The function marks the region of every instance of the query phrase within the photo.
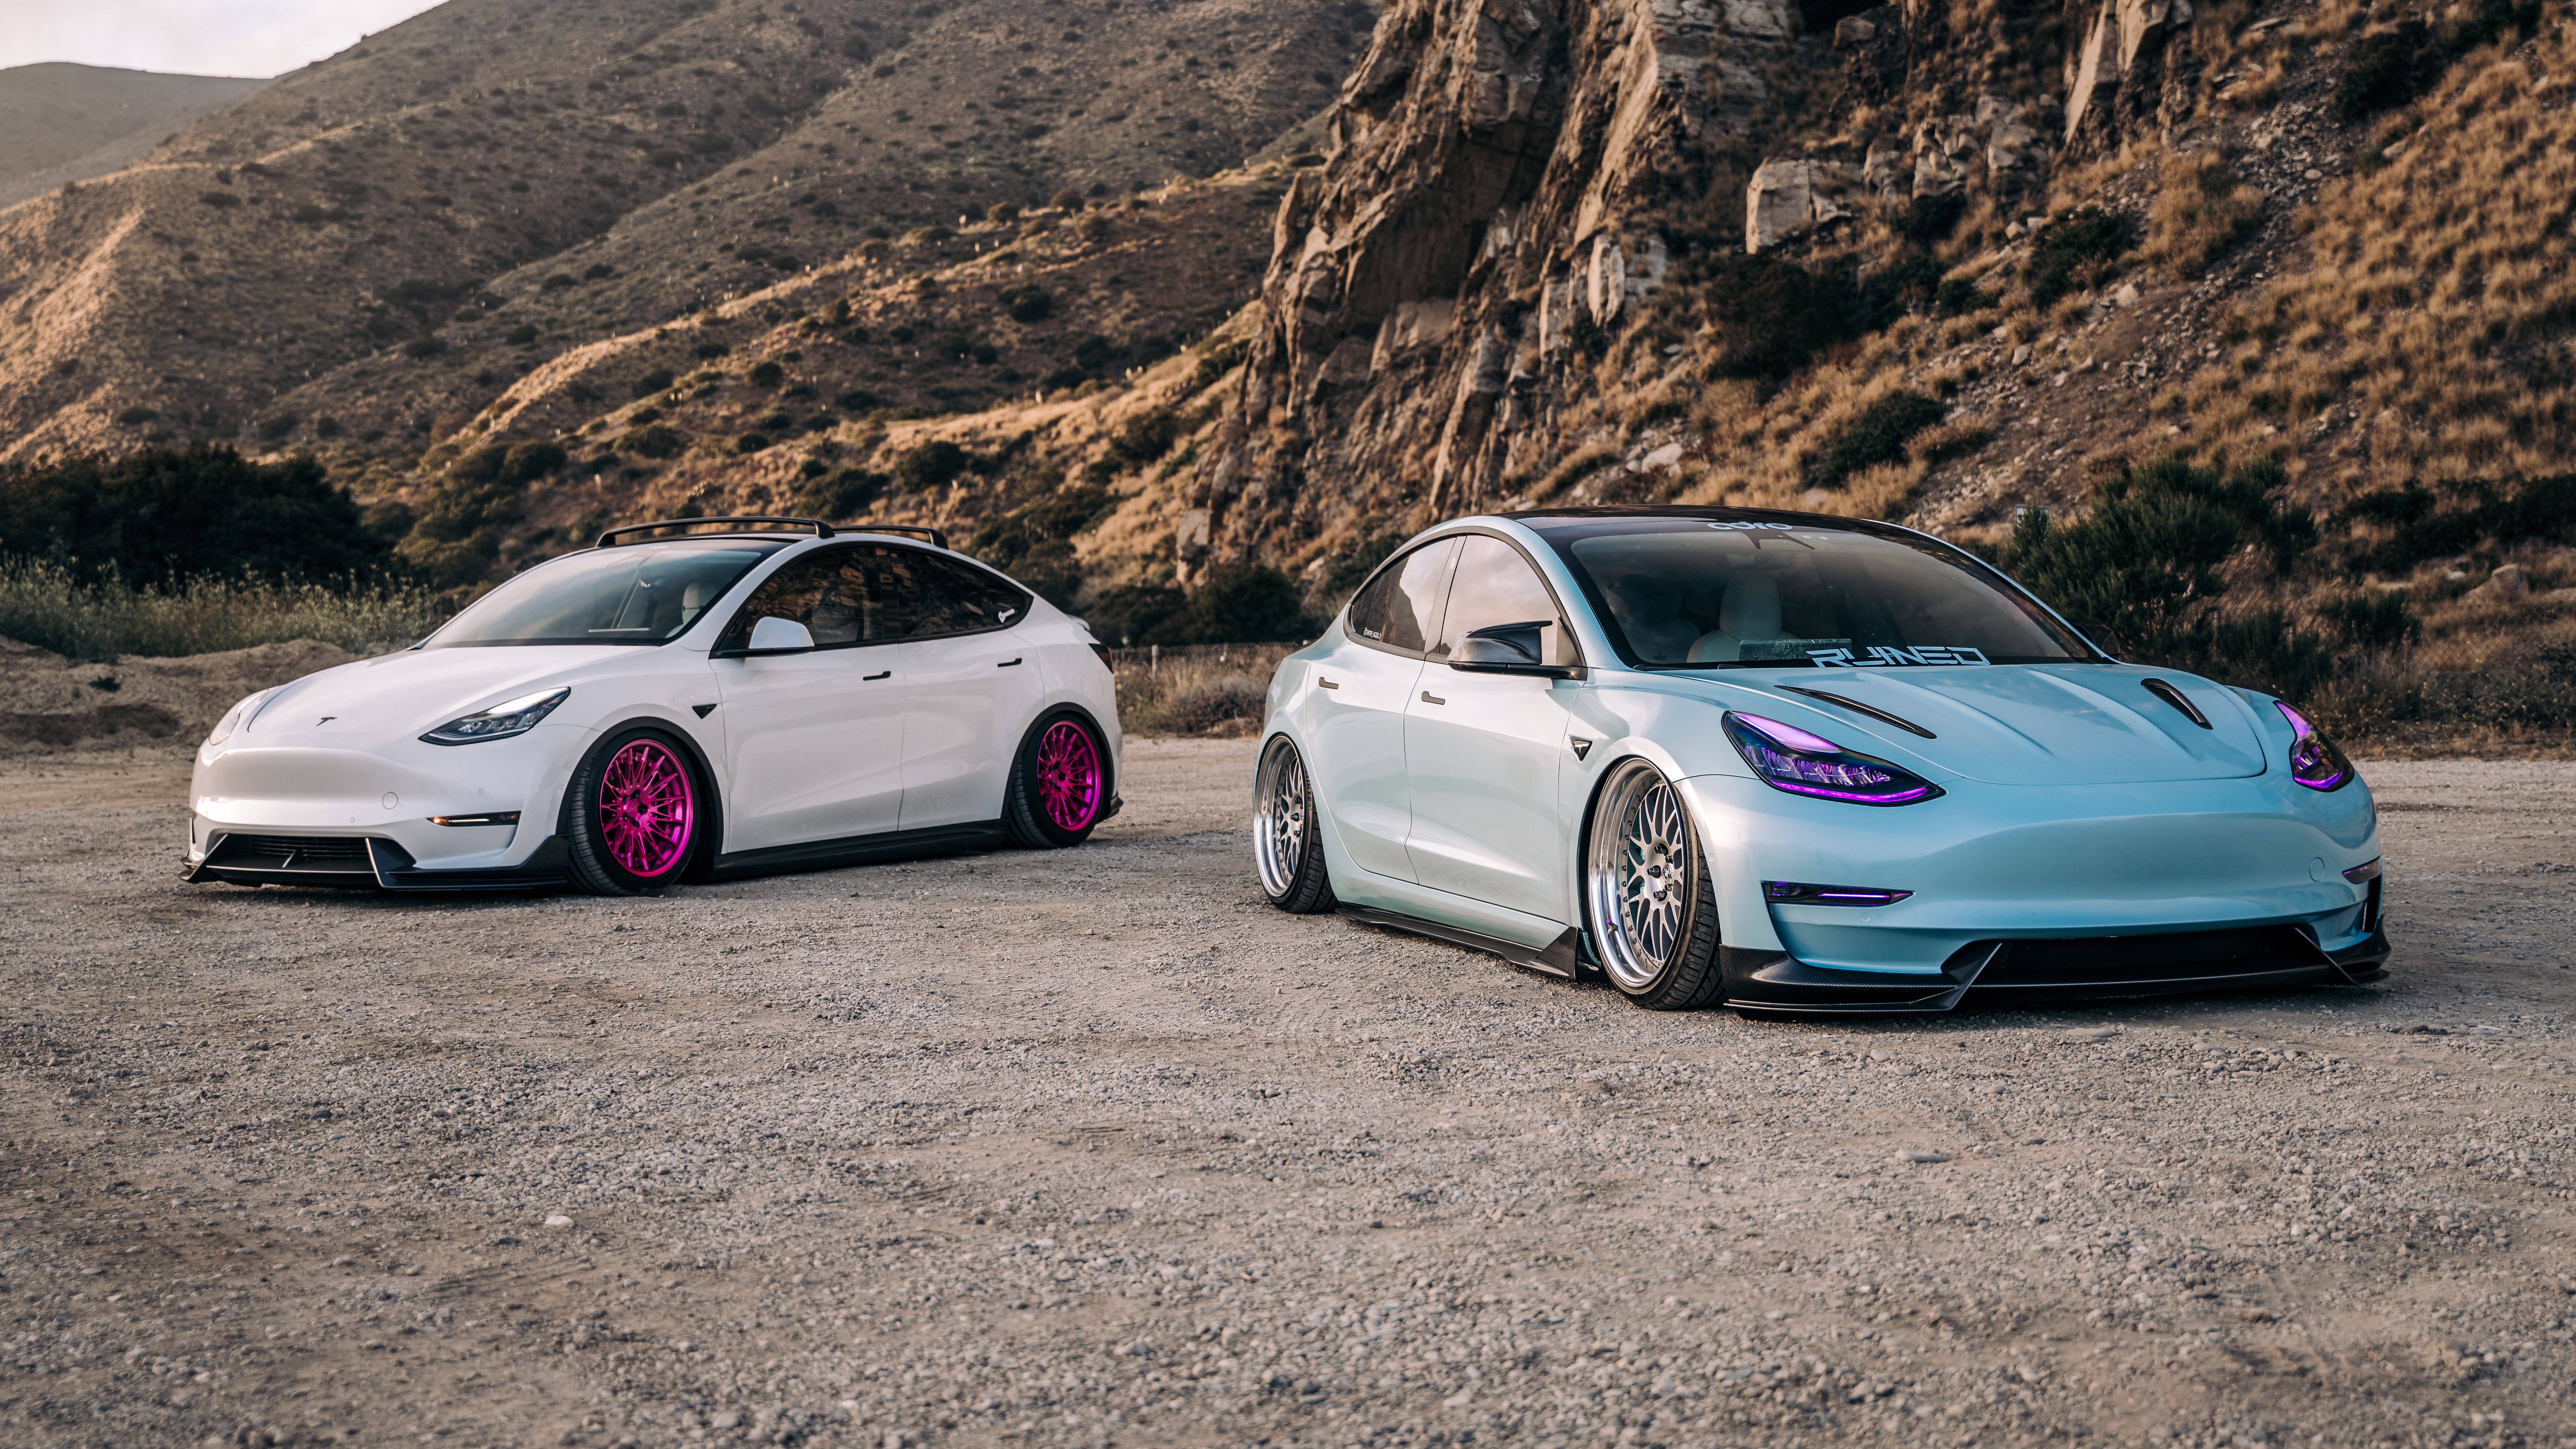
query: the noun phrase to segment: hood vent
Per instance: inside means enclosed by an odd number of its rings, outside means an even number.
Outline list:
[[[2142,681],[2142,685],[2146,690],[2172,706],[2205,731],[2214,728],[2210,720],[2177,687],[2161,679],[2150,678]]]
[[[1832,693],[1807,688],[1783,685],[1779,687],[1782,691],[1818,700],[1894,727],[1927,740],[1939,738],[1934,732],[1885,710]]]

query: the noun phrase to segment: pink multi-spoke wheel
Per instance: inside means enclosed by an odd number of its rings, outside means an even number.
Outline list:
[[[1060,720],[1049,727],[1039,741],[1034,761],[1040,806],[1050,824],[1068,834],[1082,832],[1096,821],[1102,804],[1103,778],[1099,749],[1088,730],[1072,720]]]
[[[689,855],[696,815],[694,790],[687,767],[672,749],[654,738],[638,738],[621,747],[599,772],[598,822],[611,857],[619,867],[642,880],[660,879],[679,869]]]

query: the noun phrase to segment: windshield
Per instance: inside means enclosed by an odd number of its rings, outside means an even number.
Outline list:
[[[1734,519],[1666,518],[1527,520],[1568,562],[1618,650],[1632,664],[1650,667],[1749,668],[2010,664],[2099,659],[2099,655],[1996,572],[1959,550],[1916,535]]]
[[[541,645],[659,645],[679,636],[753,567],[789,543],[726,540],[635,545],[583,552],[539,566],[507,582],[467,608],[429,640],[430,648]]]

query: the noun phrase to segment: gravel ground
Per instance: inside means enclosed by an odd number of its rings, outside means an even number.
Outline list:
[[[1563,985],[1440,945],[1264,907],[1243,844],[1250,743],[1136,743],[1126,812],[1083,851],[935,860],[684,891],[670,898],[425,901],[176,883],[184,760],[89,753],[0,762],[0,1020],[0,1442],[25,1446],[244,1443],[1039,1445],[1720,1444],[2552,1444],[2571,1434],[2568,920],[2576,765],[2383,764],[2396,974],[2376,989],[1814,1025],[1639,1013],[1600,984]]]

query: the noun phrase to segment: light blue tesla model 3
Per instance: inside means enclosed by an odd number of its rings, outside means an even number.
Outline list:
[[[1462,519],[1426,531],[1385,562],[1319,642],[1282,662],[1271,685],[1256,787],[1256,861],[1264,892],[1283,911],[1347,915],[1464,944],[1561,977],[1594,968],[1641,1006],[1798,1012],[1940,1011],[1981,1000],[2363,983],[2385,975],[2380,854],[2373,799],[2343,754],[2289,703],[2180,672],[2121,663],[1986,563],[1935,538],[1892,525],[1794,513],[1677,508],[1565,510]]]

